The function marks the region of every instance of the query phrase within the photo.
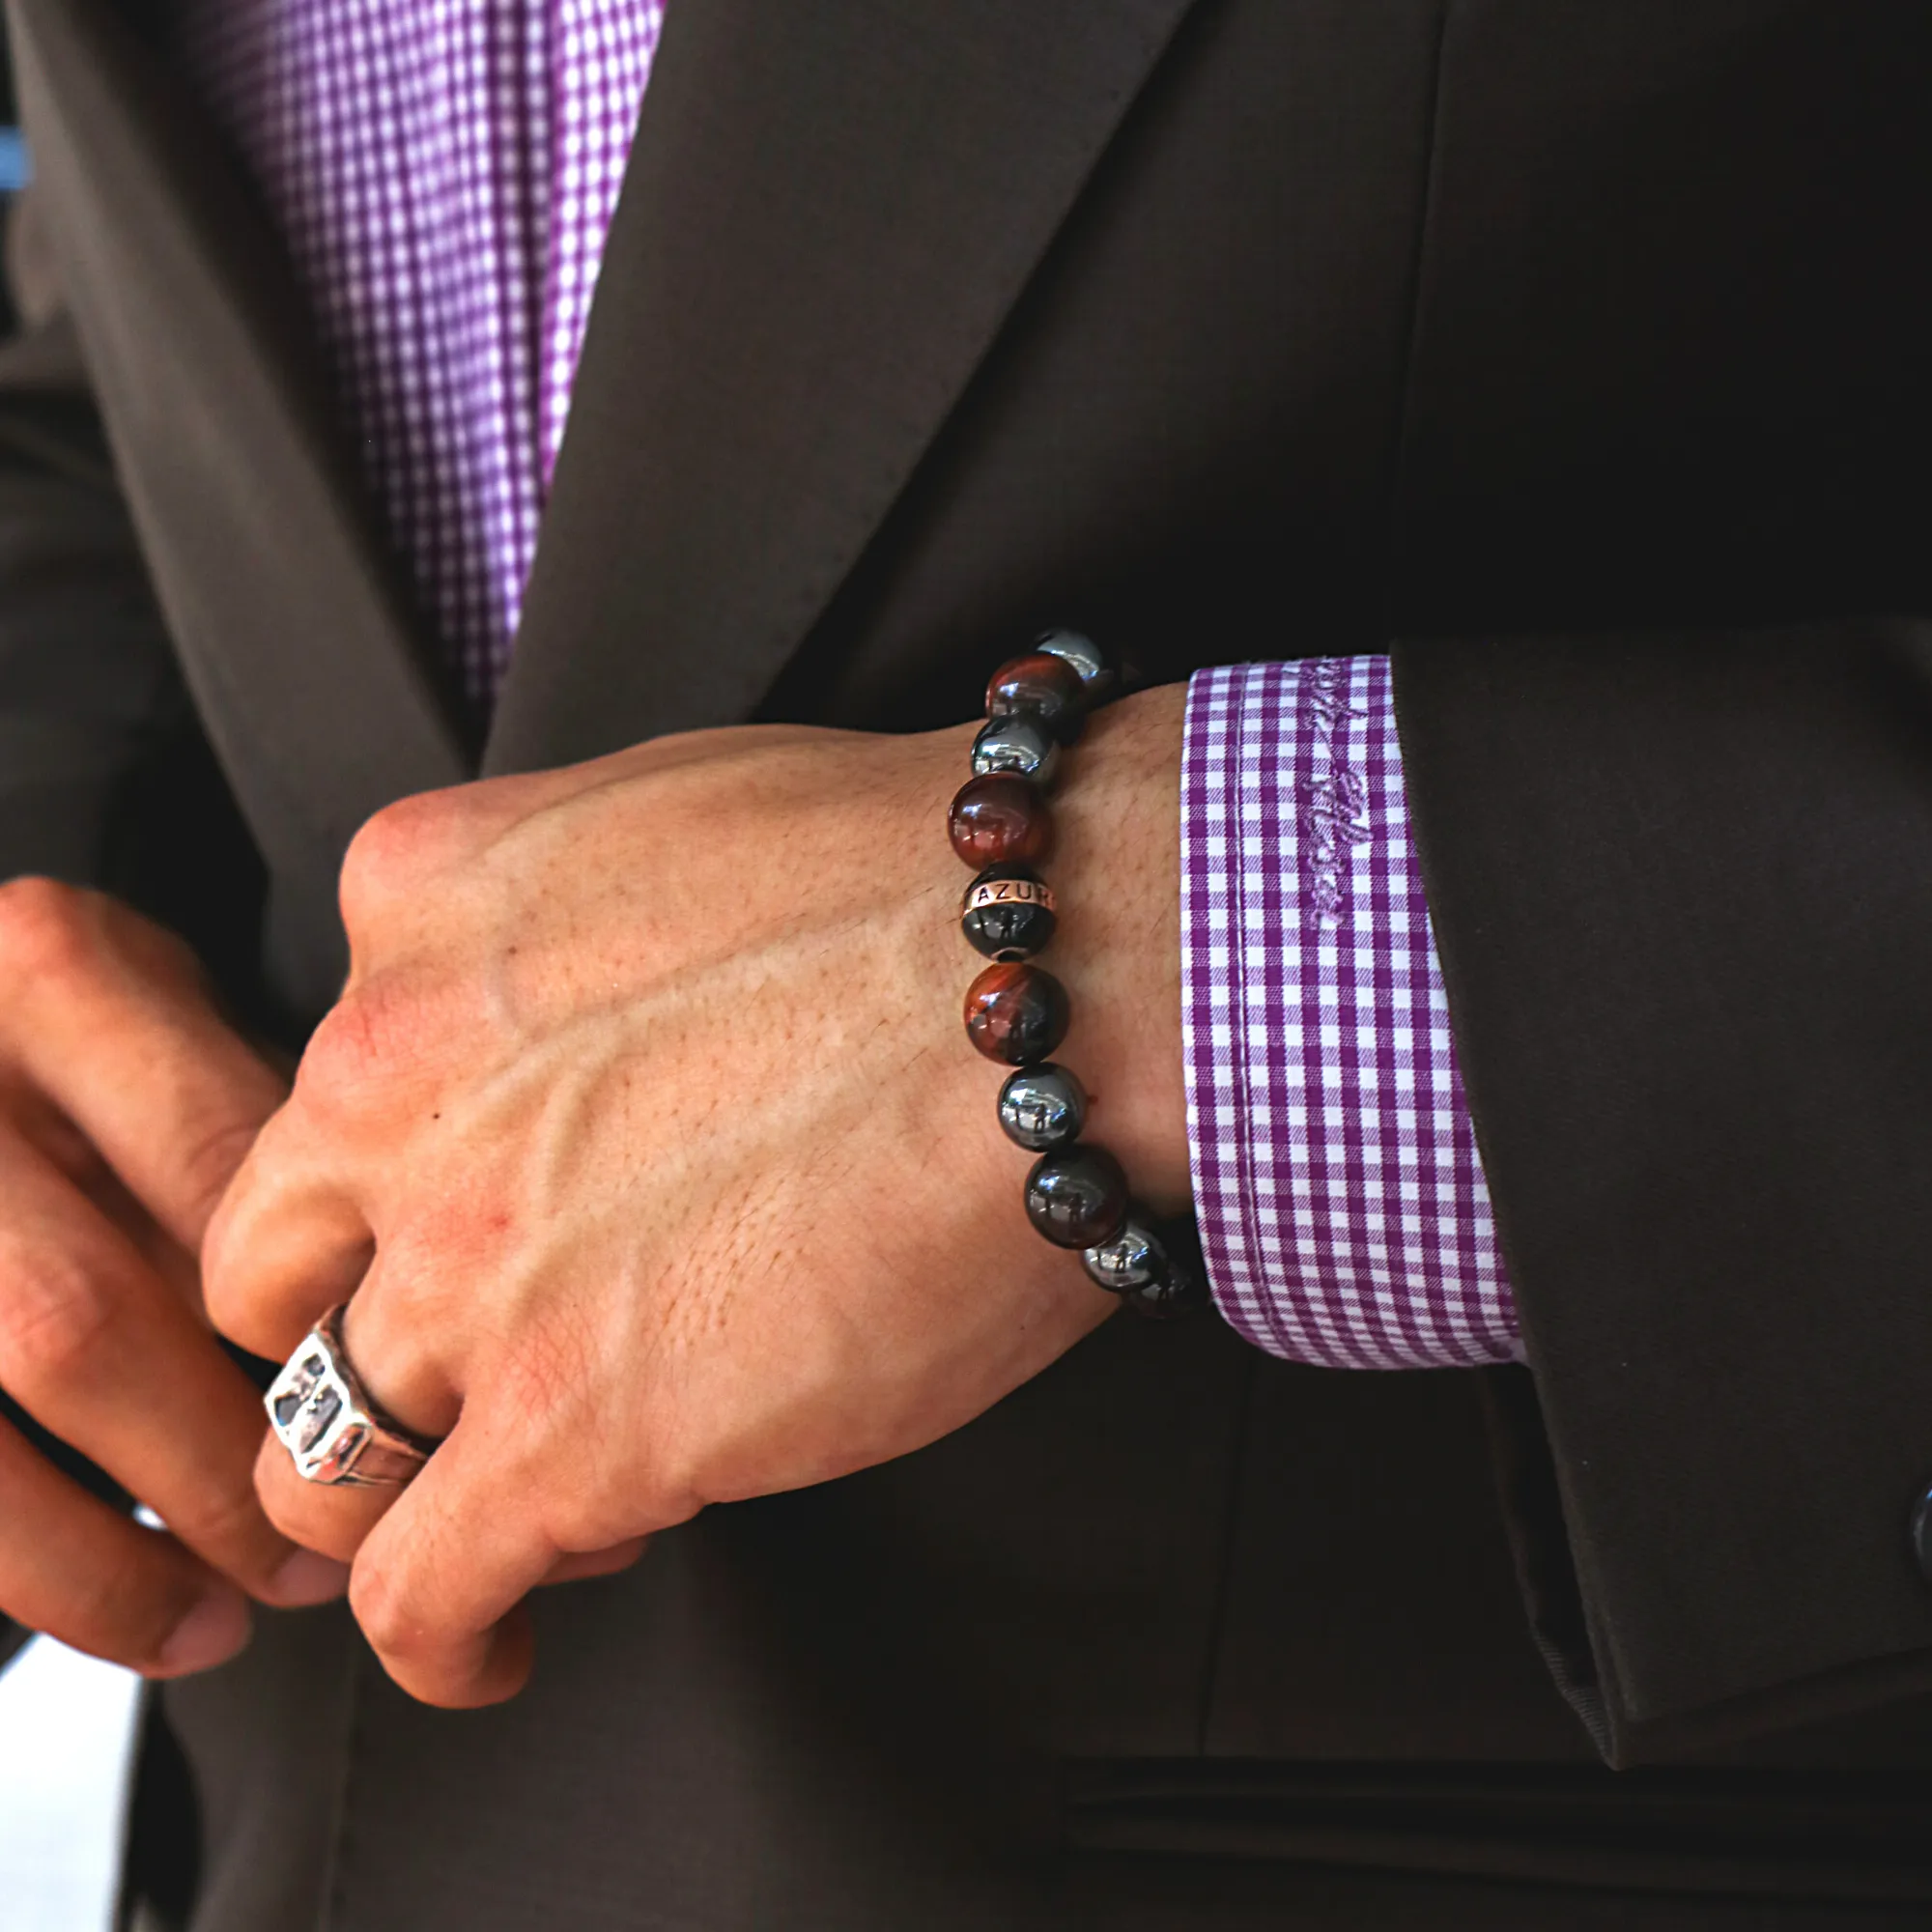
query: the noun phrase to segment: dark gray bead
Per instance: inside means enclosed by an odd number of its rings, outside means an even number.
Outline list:
[[[1043,785],[1051,781],[1061,755],[1061,746],[1044,726],[1027,715],[1011,715],[987,722],[974,741],[971,769],[980,777],[1001,772],[1020,775]]]
[[[1101,696],[1112,682],[1113,674],[1102,654],[1090,639],[1075,631],[1057,628],[1041,633],[1034,647],[1038,651],[1058,657],[1072,666],[1079,674],[1091,699]]]
[[[962,901],[962,931],[975,950],[997,961],[1026,960],[1051,942],[1057,923],[1051,893],[1025,866],[990,866],[975,877]]]
[[[1123,1306],[1142,1319],[1153,1321],[1174,1320],[1192,1313],[1208,1300],[1205,1280],[1188,1265],[1170,1255],[1168,1270],[1160,1280],[1122,1292]]]
[[[1029,1151],[1045,1152],[1075,1141],[1085,1125],[1087,1101],[1079,1081],[1066,1068],[1047,1062],[1016,1071],[1005,1083],[998,1098],[1000,1123],[1009,1139]]]
[[[1078,1144],[1043,1154],[1029,1173],[1025,1190],[1025,1208],[1036,1230],[1059,1247],[1083,1250],[1109,1239],[1125,1217],[1129,1204],[1126,1178],[1117,1159],[1103,1148]]]
[[[1082,1261],[1095,1284],[1121,1296],[1125,1306],[1144,1319],[1166,1321],[1188,1314],[1208,1300],[1206,1281],[1191,1225],[1185,1222],[1159,1224],[1136,1203],[1113,1237],[1084,1250]]]
[[[1082,1258],[1088,1273],[1099,1287],[1118,1294],[1157,1286],[1168,1278],[1169,1255],[1155,1231],[1138,1210],[1132,1210],[1116,1234],[1107,1240],[1085,1250]]]

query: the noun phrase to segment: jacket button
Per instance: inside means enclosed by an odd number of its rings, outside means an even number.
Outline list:
[[[1932,1490],[1928,1490],[1917,1502],[1912,1513],[1910,1530],[1913,1551],[1920,1571],[1928,1581],[1932,1581]]]

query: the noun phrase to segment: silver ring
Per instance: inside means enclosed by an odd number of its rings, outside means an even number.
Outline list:
[[[305,1480],[326,1485],[361,1487],[401,1486],[417,1474],[437,1445],[391,1419],[372,1401],[350,1361],[342,1335],[345,1303],[330,1310],[290,1358],[264,1398],[271,1428]]]

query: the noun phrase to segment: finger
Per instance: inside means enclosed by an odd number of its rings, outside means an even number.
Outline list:
[[[381,1246],[342,1320],[344,1348],[365,1391],[384,1415],[416,1435],[439,1441],[455,1430],[462,1406],[449,1354],[456,1342],[454,1323],[444,1318],[451,1307],[449,1292],[437,1281],[435,1261],[412,1243],[394,1237]]]
[[[552,807],[572,805],[606,786],[715,760],[732,738],[764,757],[780,746],[835,735],[818,726],[765,724],[671,735],[577,765],[476,781],[398,800],[363,823],[349,847],[342,867],[340,903],[353,956],[347,990],[355,991],[396,952],[410,951],[417,934],[438,918],[435,888],[505,838],[542,821]]]
[[[40,1092],[25,1088],[0,1091],[0,1128],[10,1128],[46,1158],[99,1214],[122,1231],[152,1268],[167,1283],[182,1302],[203,1317],[198,1260],[181,1246],[108,1165],[90,1140]]]
[[[302,1479],[281,1443],[270,1435],[262,1445],[256,1466],[256,1490],[269,1518],[285,1536],[337,1563],[352,1564],[372,1530],[401,1495],[401,1489],[319,1485]],[[635,1538],[600,1550],[560,1554],[539,1580],[544,1585],[590,1580],[617,1574],[634,1566],[647,1548],[647,1538]]]
[[[447,1708],[471,1708],[504,1701],[524,1687],[532,1662],[532,1640],[522,1600],[544,1579],[563,1553],[537,1520],[527,1487],[503,1470],[496,1434],[465,1420],[374,1528],[356,1558],[350,1592],[351,1607],[388,1673],[399,1686],[422,1702]]]
[[[566,1554],[556,1559],[541,1580],[543,1586],[595,1579],[621,1573],[635,1566],[647,1548],[648,1539],[639,1537],[599,1551]]]
[[[375,1237],[362,1208],[345,1182],[336,1161],[311,1137],[300,1114],[291,1109],[270,1122],[251,1150],[209,1226],[202,1249],[203,1292],[210,1316],[219,1331],[242,1348],[270,1360],[285,1360],[327,1310],[352,1297],[372,1263]]]
[[[176,1676],[212,1667],[239,1652],[250,1637],[251,1618],[247,1601],[234,1585],[212,1572],[171,1537],[121,1515],[55,1471],[17,1433],[0,1422],[0,1608],[28,1629],[43,1632],[77,1649],[155,1677]]]
[[[265,1430],[258,1396],[187,1305],[155,1274],[125,1236],[92,1208],[72,1185],[27,1145],[0,1135],[0,1192],[8,1210],[0,1236],[0,1382],[43,1427],[88,1457],[159,1515],[181,1541],[264,1601],[286,1605],[317,1602],[342,1593],[347,1577],[312,1561],[275,1531],[255,1498],[251,1477],[255,1447]]]
[[[403,1492],[399,1487],[319,1483],[303,1477],[281,1440],[271,1434],[262,1440],[254,1463],[254,1490],[267,1519],[289,1540],[337,1564],[352,1563],[371,1531]]]
[[[19,1067],[65,1110],[182,1247],[196,1251],[211,1213],[259,1128],[281,1102],[286,1085],[223,1020],[185,947],[99,895],[72,893],[29,880],[28,915],[14,918],[5,991],[13,1021],[9,1034]]]
[[[343,1322],[343,1348],[366,1394],[383,1415],[419,1435],[437,1440],[455,1428],[461,1401],[425,1345],[424,1323],[395,1287],[384,1249],[350,1302]],[[318,1483],[303,1477],[281,1441],[271,1435],[264,1442],[256,1464],[255,1489],[270,1520],[295,1542],[344,1563],[352,1560],[372,1529],[401,1493],[400,1488]]]

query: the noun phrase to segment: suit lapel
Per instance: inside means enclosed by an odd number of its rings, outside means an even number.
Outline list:
[[[400,794],[461,780],[469,766],[426,673],[405,597],[347,457],[322,370],[277,242],[193,103],[111,0],[9,0],[47,223],[149,564],[197,701],[270,858],[284,874],[326,891],[344,843],[364,816]]]
[[[1058,9],[1028,0],[840,0],[776,9],[752,0],[688,0],[673,6],[607,253],[518,647],[485,761],[494,772],[564,762],[659,733],[745,717],[856,562],[982,357],[1191,0],[1093,0]],[[135,517],[191,683],[271,860],[305,874],[332,862],[360,819],[395,796],[464,778],[470,764],[424,668],[425,649],[353,470],[278,244],[194,106],[110,0],[8,0],[38,122],[30,128],[72,299]]]
[[[753,0],[673,0],[600,279],[523,625],[485,764],[500,772],[586,757],[646,736],[745,717],[862,553],[975,370],[1189,1],[836,0],[778,8]]]

